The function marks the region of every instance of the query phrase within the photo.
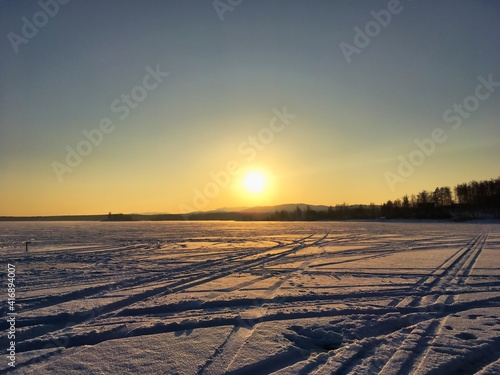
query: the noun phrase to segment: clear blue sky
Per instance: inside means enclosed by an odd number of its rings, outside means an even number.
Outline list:
[[[426,189],[478,179],[487,179],[500,176],[500,87],[479,92],[490,97],[476,101],[479,107],[467,112],[458,129],[451,128],[456,122],[442,120],[444,112],[475,93],[479,75],[500,83],[500,4],[495,1],[401,1],[387,25],[347,62],[340,43],[355,45],[355,26],[363,30],[375,17],[370,13],[388,9],[388,1],[244,1],[219,15],[211,1],[70,1],[45,18],[37,1],[0,1],[0,86],[0,215],[90,214],[108,212],[181,212],[185,208],[214,209],[218,207],[302,202],[318,204],[382,202]],[[399,175],[400,155],[406,158],[416,149],[415,139],[429,138],[436,127],[444,129],[447,139],[407,176]],[[110,131],[72,168],[66,161],[68,151],[87,139],[82,132],[98,128],[102,119],[111,119]],[[241,180],[247,171],[260,171],[268,181],[265,191],[257,195],[243,190]],[[111,108],[116,99],[122,107],[121,95],[134,91],[148,96],[126,115]],[[277,111],[285,109],[291,116],[278,132],[266,130]],[[13,43],[13,33],[22,39],[25,20],[41,24],[35,35]],[[148,67],[170,73],[160,81],[148,80],[151,90],[144,90],[143,79],[149,74]],[[247,137],[272,134],[270,142],[253,147]],[[235,160],[239,172],[229,176],[227,164]],[[388,184],[388,174],[402,178]]]

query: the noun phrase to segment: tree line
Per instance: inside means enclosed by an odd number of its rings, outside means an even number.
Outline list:
[[[495,179],[479,181],[473,181],[456,185],[453,190],[449,187],[437,187],[432,191],[422,191],[415,195],[410,196],[406,195],[401,198],[393,201],[389,200],[381,206],[381,216],[388,218],[445,219],[467,220],[482,217],[491,217],[500,218],[500,177]]]
[[[309,206],[302,210],[298,205],[295,210],[291,211],[282,210],[276,211],[272,214],[267,216],[265,220],[278,221],[303,221],[336,220],[357,220],[374,219],[380,216],[380,206],[371,203],[370,205],[348,205],[345,203],[334,206],[329,206],[327,210],[316,211]]]
[[[423,190],[417,194],[406,195],[399,199],[388,201],[381,205],[350,205],[344,204],[332,206],[323,211],[315,211],[308,206],[305,210],[297,206],[293,211],[278,210],[265,218],[265,220],[284,221],[342,220],[396,219],[441,219],[468,220],[481,217],[492,218],[500,218],[500,178],[481,181],[474,181],[456,185],[452,190],[449,186],[437,187],[432,191]]]

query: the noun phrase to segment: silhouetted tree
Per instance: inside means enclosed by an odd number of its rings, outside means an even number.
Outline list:
[[[297,206],[295,212],[295,216],[296,220],[302,220],[302,211],[299,206]]]

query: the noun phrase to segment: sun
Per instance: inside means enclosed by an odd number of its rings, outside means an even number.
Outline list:
[[[244,181],[244,186],[248,192],[256,194],[257,193],[261,193],[265,188],[266,184],[266,180],[264,176],[259,172],[250,172],[245,176]]]

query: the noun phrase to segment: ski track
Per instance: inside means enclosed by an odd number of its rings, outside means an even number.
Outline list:
[[[489,227],[481,227],[480,233],[472,236],[462,235],[449,241],[445,235],[422,235],[420,239],[381,238],[374,242],[370,235],[336,233],[332,230],[321,233],[309,234],[288,240],[262,239],[262,244],[276,243],[272,246],[227,248],[222,251],[212,251],[210,246],[196,248],[190,253],[181,248],[166,254],[166,258],[155,258],[173,245],[165,242],[139,243],[125,246],[105,245],[91,249],[57,250],[30,254],[29,263],[52,265],[45,270],[30,269],[31,277],[41,279],[37,285],[20,284],[19,291],[28,290],[35,295],[18,299],[23,311],[16,321],[20,339],[17,343],[17,353],[34,353],[31,357],[17,365],[17,372],[63,357],[65,348],[89,346],[123,338],[225,326],[233,327],[230,333],[198,369],[197,375],[260,373],[288,373],[287,368],[302,374],[365,374],[367,370],[382,375],[409,374],[432,374],[452,370],[457,374],[479,374],[499,367],[500,354],[500,334],[481,343],[480,348],[445,349],[440,341],[450,326],[449,319],[476,308],[500,308],[500,281],[498,277],[472,274],[490,238]],[[257,329],[265,324],[327,318],[342,317],[371,323],[351,328],[339,349],[325,350],[324,354],[292,344],[287,350],[232,370]],[[401,254],[417,254],[434,248],[433,242],[455,250],[436,267],[422,274],[413,272],[414,281],[380,289],[331,292],[333,286],[324,285],[326,293],[290,294],[291,281],[334,275],[340,280],[345,277],[372,278],[396,277],[391,273],[357,270],[353,272],[343,271],[339,264],[350,266],[362,261],[376,261]],[[75,301],[104,298],[108,296],[123,296],[116,300],[92,309],[37,315],[36,311]],[[206,288],[202,299],[181,300],[194,288],[222,280],[232,275],[252,275],[252,278],[214,290]],[[87,286],[89,273],[76,274],[68,278],[68,272],[57,267],[58,263],[101,265],[92,275],[92,285]],[[440,351],[453,354],[467,352],[458,359],[451,358],[430,371],[428,365],[431,357]],[[40,294],[56,283],[67,286],[70,291],[52,295]],[[497,296],[487,296],[470,300],[459,298],[479,292],[494,292]],[[142,259],[139,273],[130,263],[121,264],[120,260],[128,258]],[[248,291],[262,283],[268,285],[266,289],[257,288],[260,297],[245,296]],[[9,262],[23,262],[23,254],[8,257]],[[365,244],[361,249],[338,249],[338,247]],[[37,355],[35,350],[53,348],[50,352]],[[476,280],[484,277],[485,282],[468,283],[472,276]],[[499,237],[495,232],[493,244],[498,249]],[[174,296],[179,296],[179,302],[167,302]],[[4,319],[0,326],[4,331],[7,327]],[[295,266],[280,268],[293,261]],[[334,246],[336,251],[328,252],[329,246]],[[3,367],[0,374],[9,372]],[[22,316],[29,311],[33,316]],[[380,299],[389,299],[381,305]],[[373,323],[371,317],[381,320]]]

